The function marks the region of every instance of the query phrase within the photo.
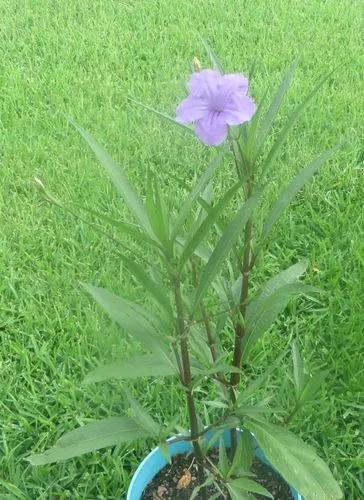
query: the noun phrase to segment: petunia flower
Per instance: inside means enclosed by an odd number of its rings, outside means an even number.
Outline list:
[[[196,134],[204,144],[216,146],[224,142],[228,134],[228,126],[237,125],[247,122],[252,118],[256,110],[256,106],[253,100],[247,95],[248,81],[242,74],[228,74],[222,75],[214,70],[207,69],[193,73],[188,83],[189,96],[178,105],[176,112],[176,120],[181,123],[194,123]]]

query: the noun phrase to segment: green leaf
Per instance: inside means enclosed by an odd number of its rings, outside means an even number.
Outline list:
[[[34,454],[26,459],[33,465],[42,465],[61,461],[103,448],[134,440],[140,438],[148,437],[148,433],[133,419],[126,417],[111,417],[98,421],[96,421],[74,430],[62,436],[53,447],[41,454]]]
[[[222,74],[224,73],[222,65],[219,59],[210,46],[206,40],[200,36],[200,39],[210,59],[214,69],[218,71]]]
[[[225,444],[223,438],[220,438],[219,445],[219,470],[220,472],[224,478],[228,475],[229,469],[229,462],[228,458]]]
[[[254,320],[256,316],[261,314],[262,306],[269,296],[270,296],[285,285],[297,282],[298,278],[304,274],[307,268],[308,264],[307,260],[303,260],[280,272],[266,282],[258,293],[248,305],[246,315],[248,323]]]
[[[174,223],[173,228],[171,239],[174,240],[189,214],[193,205],[207,185],[208,184],[217,168],[220,164],[226,153],[227,149],[224,147],[217,157],[213,158],[208,167],[202,174],[197,181],[193,189],[188,196],[186,200],[183,204],[177,217]]]
[[[318,83],[314,88],[305,98],[293,111],[288,118],[285,125],[281,131],[278,135],[263,165],[262,177],[269,170],[275,159],[286,137],[300,116],[306,106],[321,88],[323,84],[329,77],[333,73],[329,73],[329,74],[321,78]]]
[[[169,448],[167,441],[163,440],[158,443],[158,446],[165,460],[170,464],[171,464],[171,458]]]
[[[283,354],[270,366],[259,376],[250,383],[243,391],[239,392],[237,399],[237,404],[240,405],[246,403],[249,398],[259,389],[260,389],[265,382],[268,378],[271,373],[280,365],[282,358],[283,360]]]
[[[300,354],[297,340],[293,340],[292,345],[293,372],[296,397],[297,400],[302,392],[304,386],[305,380],[304,368],[303,361]]]
[[[155,437],[159,435],[160,428],[159,424],[156,422],[154,420],[150,415],[139,403],[132,395],[128,389],[124,388],[128,401],[132,410],[134,414],[135,421],[149,434],[147,435]]]
[[[203,221],[201,225],[197,227],[195,231],[186,242],[181,255],[179,263],[179,269],[182,269],[184,265],[198,247],[204,240],[209,231],[223,211],[234,195],[241,187],[240,182],[237,182],[224,194],[216,205],[211,208],[207,216]]]
[[[251,121],[247,130],[247,137],[246,141],[241,141],[242,148],[249,163],[253,165],[256,158],[258,154],[256,150],[257,145],[256,140],[258,131],[258,127],[260,122],[264,107],[268,92],[268,88],[264,93],[258,104],[256,112]]]
[[[127,97],[127,100],[147,110],[152,112],[161,118],[180,127],[181,128],[194,136],[195,136],[195,133],[193,129],[185,124],[179,122],[174,118],[164,113],[157,110],[152,107],[130,97]]]
[[[197,496],[201,489],[214,483],[214,476],[212,475],[208,475],[207,479],[201,484],[197,486],[193,489],[192,496],[191,494],[190,500],[194,500],[198,497]],[[209,500],[213,500],[212,496],[211,498],[210,496]],[[209,474],[209,472],[206,473]]]
[[[168,247],[169,239],[169,222],[167,212],[167,208],[164,202],[155,174],[148,168],[147,173],[147,197],[146,204],[148,215],[148,217],[154,233],[163,246],[164,247]]]
[[[297,62],[294,62],[289,69],[282,80],[263,119],[260,127],[257,134],[256,145],[257,156],[259,156],[267,136],[271,128],[281,106],[284,97],[290,85],[295,70],[297,66]]]
[[[237,445],[233,460],[231,467],[229,471],[229,477],[233,476],[242,475],[249,475],[251,466],[255,455],[255,449],[253,437],[249,431],[246,431],[237,433]]]
[[[161,351],[164,353],[168,352],[165,339],[161,337],[160,333],[163,325],[154,315],[137,304],[133,303],[102,288],[93,286],[88,284],[83,284],[85,289],[113,320],[129,334],[152,351]]]
[[[202,369],[195,367],[194,369],[194,373],[196,374],[205,376],[210,375],[216,373],[241,373],[240,369],[230,365],[226,364],[221,364],[217,363],[208,368],[203,367]]]
[[[305,443],[290,432],[284,428],[266,422],[258,421],[251,419],[246,419],[245,424],[254,435],[259,445],[269,461],[272,465],[282,476],[285,480],[303,496],[305,500],[336,500],[342,498],[342,494],[338,485],[326,464],[317,455],[313,448]]]
[[[242,434],[241,432],[237,432],[237,444],[233,459],[228,475],[230,477],[236,475],[236,471],[239,469],[243,468],[243,447]],[[246,432],[242,433],[245,434]]]
[[[203,403],[205,405],[214,408],[220,409],[224,409],[228,408],[228,406],[227,404],[217,400],[210,401],[204,400]]]
[[[230,494],[231,500],[254,500],[256,497],[245,490],[245,491],[240,488],[228,483],[227,486]]]
[[[253,437],[249,431],[244,431],[240,437],[242,448],[242,454],[240,462],[240,466],[249,471],[252,465],[255,454],[255,449]]]
[[[288,185],[287,187],[283,189],[268,215],[263,227],[262,234],[262,243],[266,241],[274,225],[294,197],[307,181],[308,182],[317,171],[341,146],[341,144],[335,146],[318,157],[309,164],[306,168],[302,169]]]
[[[299,295],[317,293],[318,289],[317,288],[300,283],[290,283],[281,287],[267,297],[261,304],[253,318],[247,318],[246,325],[246,332],[243,341],[243,359],[247,359],[246,358],[255,342],[267,331],[279,315],[285,308],[292,297]]]
[[[149,244],[157,248],[161,248],[157,241],[156,241],[143,232],[141,227],[135,224],[130,223],[113,219],[113,218],[99,212],[84,206],[78,205],[76,206],[80,209],[86,211],[90,214],[109,224],[122,232],[131,236],[136,240],[145,243]]]
[[[173,313],[169,298],[168,297],[168,291],[159,283],[155,282],[152,278],[148,273],[144,271],[143,267],[134,260],[130,259],[124,254],[120,254],[122,260],[128,269],[132,274],[145,288],[152,296],[163,309],[167,314],[170,319],[173,318]]]
[[[168,376],[175,375],[176,371],[173,366],[164,356],[159,353],[155,353],[137,356],[124,360],[117,361],[106,365],[100,366],[88,373],[83,382],[83,384],[88,384],[113,379],[119,379],[123,380],[128,379],[133,379],[141,377],[149,377]]]
[[[272,499],[274,498],[268,490],[256,482],[251,479],[245,478],[238,478],[228,482],[228,486],[232,487],[234,490],[244,492],[250,492],[259,494]]]
[[[70,118],[69,121],[79,132],[92,149],[112,181],[118,192],[124,200],[130,211],[136,218],[140,224],[151,237],[152,232],[145,207],[133,187],[129,182],[124,172],[119,165],[118,166],[104,148],[85,130],[77,124],[74,120]]]
[[[316,373],[309,378],[308,379],[300,395],[298,403],[300,407],[314,400],[323,383],[329,372],[328,370],[324,370]]]
[[[194,306],[196,311],[196,309],[206,290],[213,280],[219,271],[226,257],[240,236],[247,221],[251,215],[258,201],[262,191],[259,191],[248,200],[240,209],[235,216],[226,227],[221,237],[213,251],[203,271],[199,285],[196,291]]]

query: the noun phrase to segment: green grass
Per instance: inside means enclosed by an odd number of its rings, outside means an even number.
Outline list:
[[[78,202],[119,217],[126,215],[114,191],[84,143],[63,117],[66,112],[97,137],[124,166],[130,178],[142,189],[147,165],[155,166],[163,185],[178,202],[183,194],[171,175],[189,180],[205,166],[212,152],[167,124],[126,103],[128,94],[171,114],[184,93],[183,87],[193,55],[208,63],[197,34],[207,37],[230,71],[246,71],[254,59],[257,65],[251,93],[258,96],[268,84],[274,86],[295,57],[299,56],[299,69],[277,126],[322,73],[337,69],[293,131],[281,157],[269,175],[271,200],[280,184],[312,157],[346,137],[347,144],[299,196],[279,224],[265,258],[258,266],[257,281],[306,256],[311,261],[306,281],[325,290],[321,303],[293,302],[253,358],[253,370],[266,366],[286,346],[290,335],[297,335],[305,354],[316,367],[326,366],[330,371],[321,403],[302,412],[291,426],[319,449],[343,487],[347,499],[363,499],[363,436],[359,433],[363,412],[363,354],[364,238],[363,116],[364,95],[361,76],[364,61],[361,40],[364,9],[361,1],[322,2],[318,0],[220,1],[98,0],[22,1],[0,0],[1,27],[0,64],[0,158],[1,172],[0,211],[0,423],[0,498],[22,499],[75,498],[123,498],[130,476],[146,450],[143,442],[87,455],[58,465],[31,468],[24,459],[31,451],[43,451],[61,434],[88,420],[125,412],[120,383],[80,389],[80,379],[100,361],[126,356],[135,350],[81,290],[78,282],[91,282],[139,299],[141,291],[122,268],[108,241],[85,224],[41,202],[29,179],[39,175],[48,188],[67,202]],[[149,380],[140,383],[140,398],[158,419],[181,411],[181,401],[171,381]],[[220,180],[230,182],[233,172],[227,164],[220,172]],[[282,366],[276,378],[286,386],[289,366]]]

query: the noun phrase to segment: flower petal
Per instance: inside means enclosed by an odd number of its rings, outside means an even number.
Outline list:
[[[210,69],[206,69],[199,72],[193,73],[188,83],[188,88],[191,93],[192,94],[198,97],[210,98],[217,92],[218,85],[222,78],[221,74],[218,72]]]
[[[218,88],[213,97],[212,104],[213,107],[222,111],[233,96],[237,93],[240,95],[246,95],[248,87],[248,82],[246,78],[241,74],[228,74],[221,77],[219,83]]]
[[[254,102],[250,97],[245,95],[241,93],[237,93],[232,96],[224,108],[222,113],[222,117],[228,125],[236,125],[244,123],[248,121],[252,118],[256,111],[256,106]]]
[[[213,111],[210,111],[202,118],[195,123],[195,130],[196,134],[201,140],[204,144],[216,146],[219,145],[226,140],[228,133],[228,128],[226,122],[223,118],[221,113]]]
[[[181,102],[177,108],[176,113],[176,120],[181,123],[190,123],[202,118],[207,111],[207,102],[202,98],[197,97],[193,95],[189,95],[188,97]]]
[[[246,77],[242,74],[236,73],[238,74],[227,74],[222,77],[220,85],[221,85],[221,90],[224,90],[226,92],[233,92],[238,91],[242,92],[246,94],[248,89],[248,81]]]

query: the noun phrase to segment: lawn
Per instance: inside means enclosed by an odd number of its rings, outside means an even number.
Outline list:
[[[64,117],[68,113],[100,140],[121,164],[141,192],[148,164],[156,169],[163,187],[176,204],[184,196],[181,179],[192,180],[215,153],[172,126],[127,103],[128,94],[171,114],[182,97],[193,56],[208,64],[198,33],[209,40],[229,71],[246,71],[255,60],[256,70],[250,91],[258,97],[268,85],[273,88],[294,58],[300,59],[296,77],[278,121],[277,129],[295,104],[311,89],[319,75],[335,70],[291,134],[282,154],[269,175],[269,199],[273,199],[278,187],[311,158],[345,138],[347,142],[297,198],[276,228],[275,237],[256,273],[257,284],[266,276],[306,256],[310,262],[306,282],[325,290],[318,302],[296,301],[289,306],[255,354],[250,370],[267,365],[288,346],[290,336],[298,337],[302,350],[313,366],[330,370],[320,403],[306,409],[293,422],[291,427],[317,448],[339,480],[348,499],[364,499],[364,466],[362,425],[364,405],[363,335],[364,259],[363,76],[364,58],[362,39],[364,8],[360,0],[260,0],[198,1],[186,0],[61,0],[0,0],[1,27],[0,92],[0,230],[0,499],[123,498],[132,473],[145,452],[145,443],[104,450],[56,465],[33,468],[23,459],[32,451],[41,452],[66,431],[93,419],[125,412],[121,383],[81,388],[79,383],[92,366],[133,353],[136,349],[82,291],[79,282],[90,282],[139,300],[142,291],[124,270],[109,241],[82,220],[45,203],[30,181],[35,174],[65,203],[78,203],[123,219],[127,213],[90,151]],[[184,411],[171,381],[159,380],[140,381],[140,399],[157,418]],[[288,385],[289,359],[276,375],[279,385]],[[234,172],[225,163],[217,176],[228,184]]]

